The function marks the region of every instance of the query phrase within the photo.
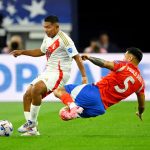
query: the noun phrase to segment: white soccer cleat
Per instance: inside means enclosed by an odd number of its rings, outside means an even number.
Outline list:
[[[39,136],[40,134],[36,127],[35,127],[33,128],[32,128],[26,132],[20,135],[23,136]]]
[[[38,124],[37,122],[33,122],[29,120],[27,121],[29,122],[27,122],[18,128],[18,132],[23,133],[24,133],[30,130],[30,129],[35,127],[36,128]]]

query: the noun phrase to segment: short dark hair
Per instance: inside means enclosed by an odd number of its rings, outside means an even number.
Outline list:
[[[143,55],[142,51],[138,48],[134,47],[129,47],[131,48],[127,48],[126,51],[131,54],[135,56],[139,62],[142,60]]]
[[[49,15],[51,16],[47,16],[44,21],[47,22],[56,23],[60,22],[59,21],[58,17],[54,15]]]

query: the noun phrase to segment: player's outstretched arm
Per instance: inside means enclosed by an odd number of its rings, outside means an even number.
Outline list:
[[[43,53],[42,53],[40,49],[35,49],[33,50],[15,50],[10,53],[12,55],[15,57],[22,55],[25,55],[35,57],[43,56],[45,54]]]
[[[144,111],[145,107],[145,94],[140,94],[142,95],[137,95],[138,103],[138,112],[136,112],[136,114],[142,121],[142,115]]]
[[[92,62],[94,64],[100,67],[105,68],[112,70],[113,70],[114,66],[114,62],[108,61],[105,60],[100,58],[92,57],[86,54],[84,54],[81,56],[83,60],[88,60]]]
[[[73,57],[75,60],[82,75],[82,82],[83,84],[87,84],[88,82],[88,81],[85,70],[82,60],[79,54],[77,55],[76,55]]]

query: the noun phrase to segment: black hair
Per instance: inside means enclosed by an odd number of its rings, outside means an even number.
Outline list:
[[[143,55],[142,51],[138,48],[134,47],[129,47],[131,48],[127,48],[126,51],[131,54],[135,56],[139,62],[142,60]]]
[[[58,17],[54,15],[49,15],[51,16],[47,16],[44,20],[45,22],[58,23],[59,21]]]

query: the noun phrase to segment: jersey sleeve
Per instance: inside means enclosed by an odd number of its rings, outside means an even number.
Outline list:
[[[76,55],[78,54],[78,52],[73,41],[72,40],[68,35],[62,32],[60,32],[59,35],[61,39],[63,46],[63,47],[67,53],[70,58],[71,58]]]
[[[42,53],[46,53],[46,34],[45,36],[42,43],[40,48]]]
[[[65,49],[69,57],[71,58],[76,55],[78,54],[78,52],[72,40],[70,43],[69,41],[69,45],[65,46]]]
[[[116,71],[115,72],[120,70],[121,72],[121,69],[124,69],[127,63],[128,62],[115,60],[114,63],[114,67],[112,71]]]

